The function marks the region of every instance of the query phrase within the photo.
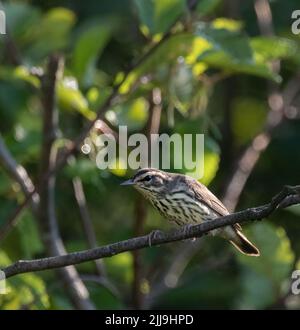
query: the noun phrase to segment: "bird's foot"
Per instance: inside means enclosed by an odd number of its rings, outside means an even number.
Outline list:
[[[186,236],[189,232],[191,227],[193,227],[193,225],[191,224],[186,224],[185,226],[184,224],[183,231]],[[194,238],[188,238],[188,240],[192,240],[190,241],[194,242],[196,241],[196,237],[192,237]]]
[[[158,238],[161,232],[160,230],[155,230],[151,231],[148,235],[148,243],[149,247],[152,247],[152,241]]]

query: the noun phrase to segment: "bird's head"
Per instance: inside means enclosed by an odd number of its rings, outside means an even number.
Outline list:
[[[132,178],[122,183],[121,185],[131,185],[140,192],[146,197],[151,199],[151,198],[164,193],[167,188],[168,183],[172,180],[172,174],[152,168],[143,168],[138,171]]]

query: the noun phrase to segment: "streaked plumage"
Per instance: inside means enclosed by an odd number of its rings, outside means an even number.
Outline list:
[[[125,182],[124,185],[131,184],[159,211],[161,215],[170,221],[180,226],[191,224],[196,224],[229,214],[229,212],[219,199],[209,191],[207,187],[190,177],[183,175],[173,173],[169,173],[155,169],[149,168],[145,168],[138,171],[132,179]],[[240,251],[244,254],[258,256],[260,251],[242,234],[240,224],[217,229],[212,231],[212,235],[218,235],[228,240]]]

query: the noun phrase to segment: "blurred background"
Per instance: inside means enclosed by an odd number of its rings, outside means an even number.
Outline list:
[[[69,1],[1,1],[0,8],[6,15],[6,35],[0,34],[0,233],[0,269],[20,259],[32,259],[104,245],[147,233],[155,229],[171,230],[167,222],[130,187],[119,187],[120,183],[135,172],[121,169],[99,170],[96,161],[98,134],[118,132],[118,125],[127,125],[129,133],[194,133],[205,134],[205,173],[201,180],[233,211],[266,204],[286,184],[299,184],[300,102],[300,36],[292,33],[292,13],[299,5],[299,0],[246,0],[204,0],[200,1],[168,0],[107,0]],[[252,258],[241,255],[222,239],[206,237],[194,242],[179,242],[121,254],[96,262],[88,262],[60,271],[51,270],[15,276],[7,280],[7,295],[0,295],[0,309],[125,309],[130,308],[223,309],[296,309],[300,307],[300,297],[290,293],[292,271],[300,268],[300,206],[295,206],[274,213],[269,219],[244,225],[244,231],[261,251],[261,258]],[[59,156],[95,117],[100,108],[101,113],[95,125],[58,173],[48,206],[46,193],[22,211],[12,224],[6,224],[25,196],[47,171],[47,141],[52,138],[51,154]],[[56,76],[52,63],[57,64],[54,104],[51,109],[51,77]],[[58,123],[47,131],[43,127],[52,110]],[[105,110],[102,105],[112,92],[114,97]],[[50,217],[46,212],[50,207],[54,213]],[[121,165],[127,160],[117,158]]]

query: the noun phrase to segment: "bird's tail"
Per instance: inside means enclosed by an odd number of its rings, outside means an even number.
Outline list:
[[[231,245],[232,244],[242,253],[249,256],[259,256],[260,254],[260,252],[256,246],[248,240],[246,236],[241,233],[240,230],[234,228],[235,234],[233,237],[230,238]]]

